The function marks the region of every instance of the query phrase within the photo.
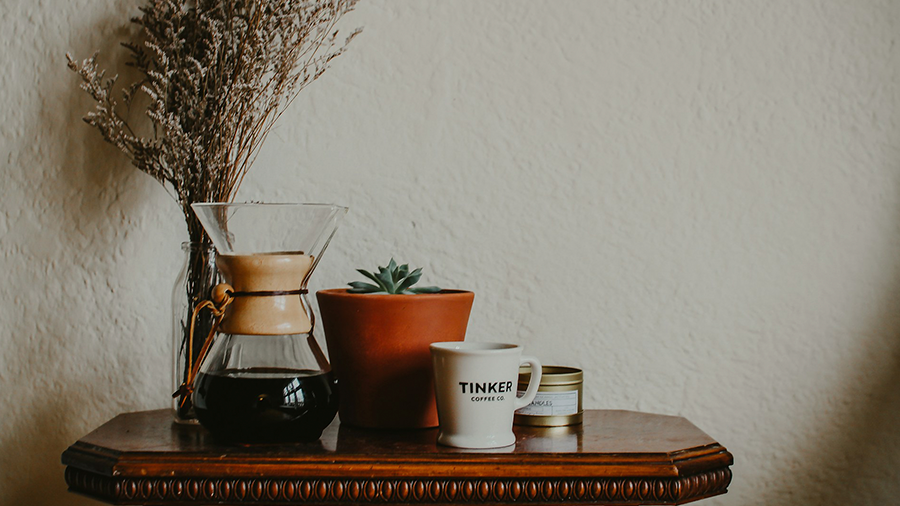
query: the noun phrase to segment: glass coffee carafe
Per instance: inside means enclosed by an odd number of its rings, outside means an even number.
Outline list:
[[[190,391],[198,420],[219,440],[245,443],[264,442],[311,441],[317,439],[336,414],[338,404],[336,384],[329,365],[313,334],[313,315],[307,299],[307,282],[348,208],[322,204],[246,204],[204,203],[191,205],[217,250],[217,265],[226,282],[217,286],[208,300],[194,311],[210,309],[216,317],[214,326],[183,388]]]

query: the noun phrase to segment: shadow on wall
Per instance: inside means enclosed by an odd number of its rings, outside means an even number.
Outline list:
[[[897,286],[889,302],[891,307],[884,309],[881,321],[876,323],[870,342],[865,362],[856,364],[856,372],[866,378],[867,391],[855,392],[852,402],[845,405],[834,424],[840,429],[839,438],[824,438],[811,455],[811,468],[817,472],[813,477],[819,482],[811,485],[823,491],[820,497],[813,497],[817,504],[839,506],[850,504],[884,504],[888,499],[900,496],[900,431],[897,424],[900,419],[900,279]],[[876,368],[875,364],[881,364],[881,369]]]
[[[8,492],[4,494],[2,504],[10,506],[82,506],[97,505],[97,502],[68,492],[65,484],[63,467],[59,464],[61,452],[75,440],[67,433],[71,432],[68,416],[78,410],[75,402],[51,397],[41,401],[22,414],[29,418],[18,418],[12,428],[13,437],[5,438],[0,450],[8,458],[3,466]]]
[[[124,217],[140,207],[141,199],[121,198],[135,183],[135,171],[117,150],[103,141],[96,131],[80,120],[93,105],[79,86],[79,77],[65,68],[63,54],[69,48],[57,47],[46,77],[35,78],[34,88],[42,111],[25,122],[18,162],[27,178],[16,191],[22,191],[27,207],[19,224],[29,241],[18,248],[24,272],[17,273],[20,286],[7,288],[20,292],[21,316],[8,329],[16,339],[10,345],[10,382],[3,381],[15,402],[5,407],[4,433],[0,439],[0,487],[3,506],[89,505],[98,503],[67,492],[60,457],[66,447],[121,407],[114,399],[127,399],[127,385],[117,387],[110,379],[125,374],[129,363],[128,350],[109,345],[95,329],[93,319],[117,319],[114,308],[106,308],[108,314],[99,317],[95,292],[110,288],[91,284],[93,280],[113,279],[123,267],[114,260],[120,252]],[[117,45],[134,30],[129,25],[112,31],[107,28],[126,24],[120,13],[114,12],[93,27],[72,27],[72,34],[103,33],[103,47],[84,49],[90,42],[81,40],[73,50],[74,58],[83,58],[82,52],[98,49],[113,69],[125,68],[126,52]]]
[[[834,393],[836,401],[822,407],[822,412],[831,416],[827,420],[827,430],[797,446],[796,460],[788,466],[777,486],[764,492],[755,504],[765,505],[790,503],[799,505],[836,506],[890,504],[900,497],[900,431],[897,424],[900,419],[900,267],[890,289],[884,294],[882,307],[874,309],[870,327],[865,334],[867,341],[856,345],[865,352],[856,357],[848,369],[853,377],[845,383],[850,386]],[[898,216],[897,235],[891,243],[900,246],[900,216]],[[892,255],[900,260],[900,247]],[[782,464],[772,462],[773,468]]]

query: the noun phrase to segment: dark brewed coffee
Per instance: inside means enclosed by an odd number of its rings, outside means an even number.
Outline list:
[[[278,442],[313,441],[319,438],[323,430],[334,418],[339,404],[334,381],[330,372],[265,368],[229,369],[209,374],[198,374],[193,399],[198,420],[218,439],[231,442]]]

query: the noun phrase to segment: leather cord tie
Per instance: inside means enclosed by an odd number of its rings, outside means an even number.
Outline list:
[[[185,405],[193,390],[193,382],[206,355],[214,339],[215,334],[225,314],[226,309],[234,299],[235,292],[231,286],[225,283],[221,283],[214,287],[211,294],[211,300],[205,300],[196,306],[192,313],[188,344],[188,370],[185,380],[173,395],[173,399],[182,396],[181,406]],[[208,308],[213,313],[214,320],[209,333],[205,340],[195,364],[193,360],[193,346],[196,318],[200,311]]]

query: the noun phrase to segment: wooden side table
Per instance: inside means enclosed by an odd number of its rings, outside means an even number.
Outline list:
[[[203,428],[173,424],[167,410],[121,414],[69,447],[61,456],[69,489],[111,504],[332,504],[564,504],[680,504],[725,493],[731,480],[732,454],[684,418],[625,411],[586,411],[583,425],[559,428],[516,427],[517,445],[506,449],[473,451],[436,446],[436,429],[412,431],[371,431],[332,424],[318,442],[305,444],[236,446],[217,444]]]

